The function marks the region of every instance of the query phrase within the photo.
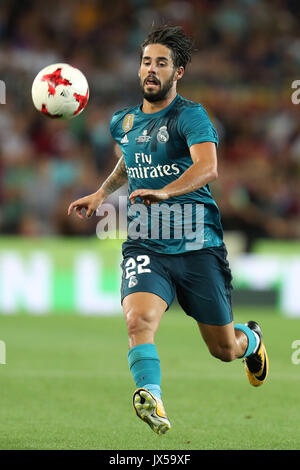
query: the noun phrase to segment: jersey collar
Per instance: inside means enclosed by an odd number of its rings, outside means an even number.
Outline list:
[[[138,115],[146,119],[151,119],[159,117],[163,115],[170,110],[178,99],[179,98],[179,94],[177,93],[176,97],[174,99],[168,106],[157,112],[153,113],[144,113],[141,108],[142,106],[142,104],[139,105],[138,110]]]

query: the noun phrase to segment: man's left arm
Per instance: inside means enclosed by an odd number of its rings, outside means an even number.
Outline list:
[[[180,177],[169,184],[158,190],[150,189],[138,189],[132,192],[129,197],[132,204],[134,203],[136,197],[140,197],[146,205],[168,199],[172,197],[178,196],[189,193],[198,189],[213,181],[218,177],[217,168],[217,159],[216,146],[214,142],[202,142],[194,144],[190,148],[190,153],[193,163]]]

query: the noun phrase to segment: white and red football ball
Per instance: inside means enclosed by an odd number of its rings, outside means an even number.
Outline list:
[[[88,83],[83,73],[78,69],[68,64],[62,63],[56,63],[48,66],[41,70],[35,78],[32,87],[32,97],[35,108],[42,113],[51,118],[56,119],[71,119],[77,116],[83,111],[87,104],[89,96],[89,88]]]

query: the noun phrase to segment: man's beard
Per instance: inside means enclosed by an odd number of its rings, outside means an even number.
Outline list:
[[[166,98],[169,92],[173,85],[173,79],[175,74],[175,70],[172,75],[166,82],[163,86],[161,86],[161,82],[156,79],[160,86],[157,91],[147,92],[145,89],[145,85],[146,81],[151,77],[147,77],[143,83],[140,83],[141,88],[144,99],[151,103],[162,101]]]

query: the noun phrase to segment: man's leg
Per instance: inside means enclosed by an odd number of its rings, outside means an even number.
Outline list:
[[[269,361],[266,349],[262,337],[262,332],[259,326],[256,322],[250,321],[245,324],[233,324],[233,322],[222,326],[209,325],[197,322],[202,335],[212,355],[223,361],[228,362],[238,358],[245,358],[245,368],[250,384],[256,387],[262,385],[265,381],[268,375],[269,365]]]
[[[192,263],[189,256],[185,256],[182,261],[181,270],[176,278],[177,298],[184,311],[196,320],[205,341],[212,355],[223,361],[229,362],[237,358],[245,358],[244,363],[249,382],[255,386],[262,385],[268,374],[269,365],[267,353],[263,343],[261,329],[255,321],[244,324],[233,323],[233,318],[231,300],[231,283],[232,277],[226,257],[227,252],[225,246],[202,250],[194,254]]]
[[[128,329],[129,347],[132,348],[138,345],[146,343],[150,343],[154,344],[154,337],[159,325],[161,319],[168,306],[166,302],[159,296],[148,292],[136,292],[126,296],[123,300],[122,305]]]
[[[197,322],[203,338],[206,343],[211,354],[215,357],[223,361],[228,362],[237,358],[241,358],[245,356],[245,354],[249,355],[254,352],[255,349],[258,345],[259,338],[253,333],[253,331],[243,325],[237,325],[236,329],[233,322],[222,326],[212,325]],[[242,326],[244,331],[241,330]]]
[[[129,348],[128,359],[131,372],[138,388],[145,387],[145,385],[149,385],[148,389],[161,399],[161,392],[160,387],[161,377],[160,364],[156,348],[154,344],[154,337],[159,325],[161,319],[167,307],[167,303],[157,295],[147,292],[136,292],[125,297],[122,304],[127,325],[129,341]]]
[[[168,306],[166,302],[160,297],[154,294],[147,292],[137,292],[129,295],[124,298],[122,304],[128,330],[129,344],[128,360],[130,369],[137,387],[133,397],[133,404],[137,415],[143,420],[148,423],[153,430],[159,434],[163,434],[170,429],[170,424],[161,401],[161,374],[160,363],[154,340],[155,334],[159,326],[161,318]]]

